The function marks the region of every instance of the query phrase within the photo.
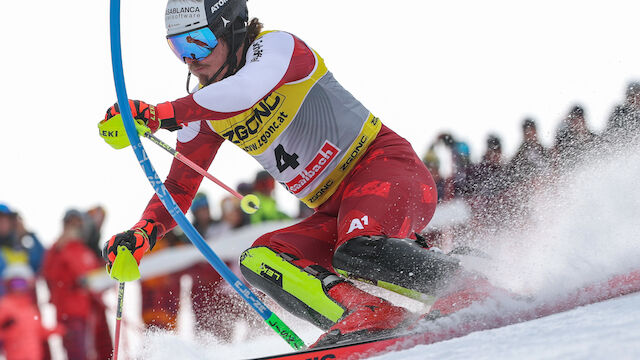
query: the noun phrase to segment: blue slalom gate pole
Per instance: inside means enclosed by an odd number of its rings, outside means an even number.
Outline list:
[[[288,326],[263,304],[260,300],[226,265],[207,244],[202,237],[188,220],[168,191],[154,169],[139,138],[129,104],[125,85],[122,60],[120,22],[120,0],[110,0],[110,31],[112,67],[118,102],[126,132],[132,148],[144,172],[159,198],[169,213],[191,241],[213,267],[252,308],[262,317],[265,322],[285,340],[293,349],[297,350],[305,348],[305,344]]]

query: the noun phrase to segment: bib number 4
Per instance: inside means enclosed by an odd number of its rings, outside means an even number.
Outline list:
[[[281,173],[290,167],[294,169],[299,166],[298,157],[297,153],[290,154],[286,152],[282,144],[280,144],[275,148],[274,152],[276,163],[277,168]]]

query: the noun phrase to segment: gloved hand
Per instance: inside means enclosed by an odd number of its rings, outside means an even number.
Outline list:
[[[139,135],[149,132],[153,133],[162,128],[173,131],[181,128],[177,123],[174,114],[173,107],[170,102],[162,103],[154,106],[138,100],[129,100],[129,103],[133,117],[136,122],[136,128]],[[108,109],[103,120],[98,123],[100,136],[110,145],[116,149],[120,149],[128,146],[129,142],[120,113],[119,105],[116,103]]]
[[[105,245],[103,251],[103,256],[108,263],[109,270],[116,258],[118,247],[124,245],[129,249],[139,265],[141,259],[146,251],[150,250],[155,246],[158,230],[157,226],[153,220],[141,220],[130,230],[114,235]]]

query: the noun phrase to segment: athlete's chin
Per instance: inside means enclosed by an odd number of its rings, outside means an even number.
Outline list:
[[[214,83],[220,80],[220,76],[219,76],[215,79],[212,78],[212,74],[207,73],[201,74],[192,71],[192,74],[198,78],[200,84],[207,85]]]
[[[209,72],[208,66],[198,63],[191,63],[193,64],[189,64],[188,68],[191,73],[199,78],[202,77],[206,77],[208,72]]]
[[[208,75],[205,73],[201,73],[192,70],[191,72],[192,74],[193,75],[198,78],[200,84],[207,84],[209,83],[210,75]]]

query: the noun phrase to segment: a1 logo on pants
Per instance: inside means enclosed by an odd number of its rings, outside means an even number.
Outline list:
[[[344,241],[354,237],[370,235],[378,235],[383,233],[382,231],[381,224],[376,221],[375,215],[371,214],[365,214],[364,212],[357,210],[351,210],[341,217],[338,231],[339,235]]]
[[[361,218],[356,218],[352,219],[347,234],[349,234],[355,230],[357,229],[362,230],[369,224],[369,220],[367,215],[366,215]]]

